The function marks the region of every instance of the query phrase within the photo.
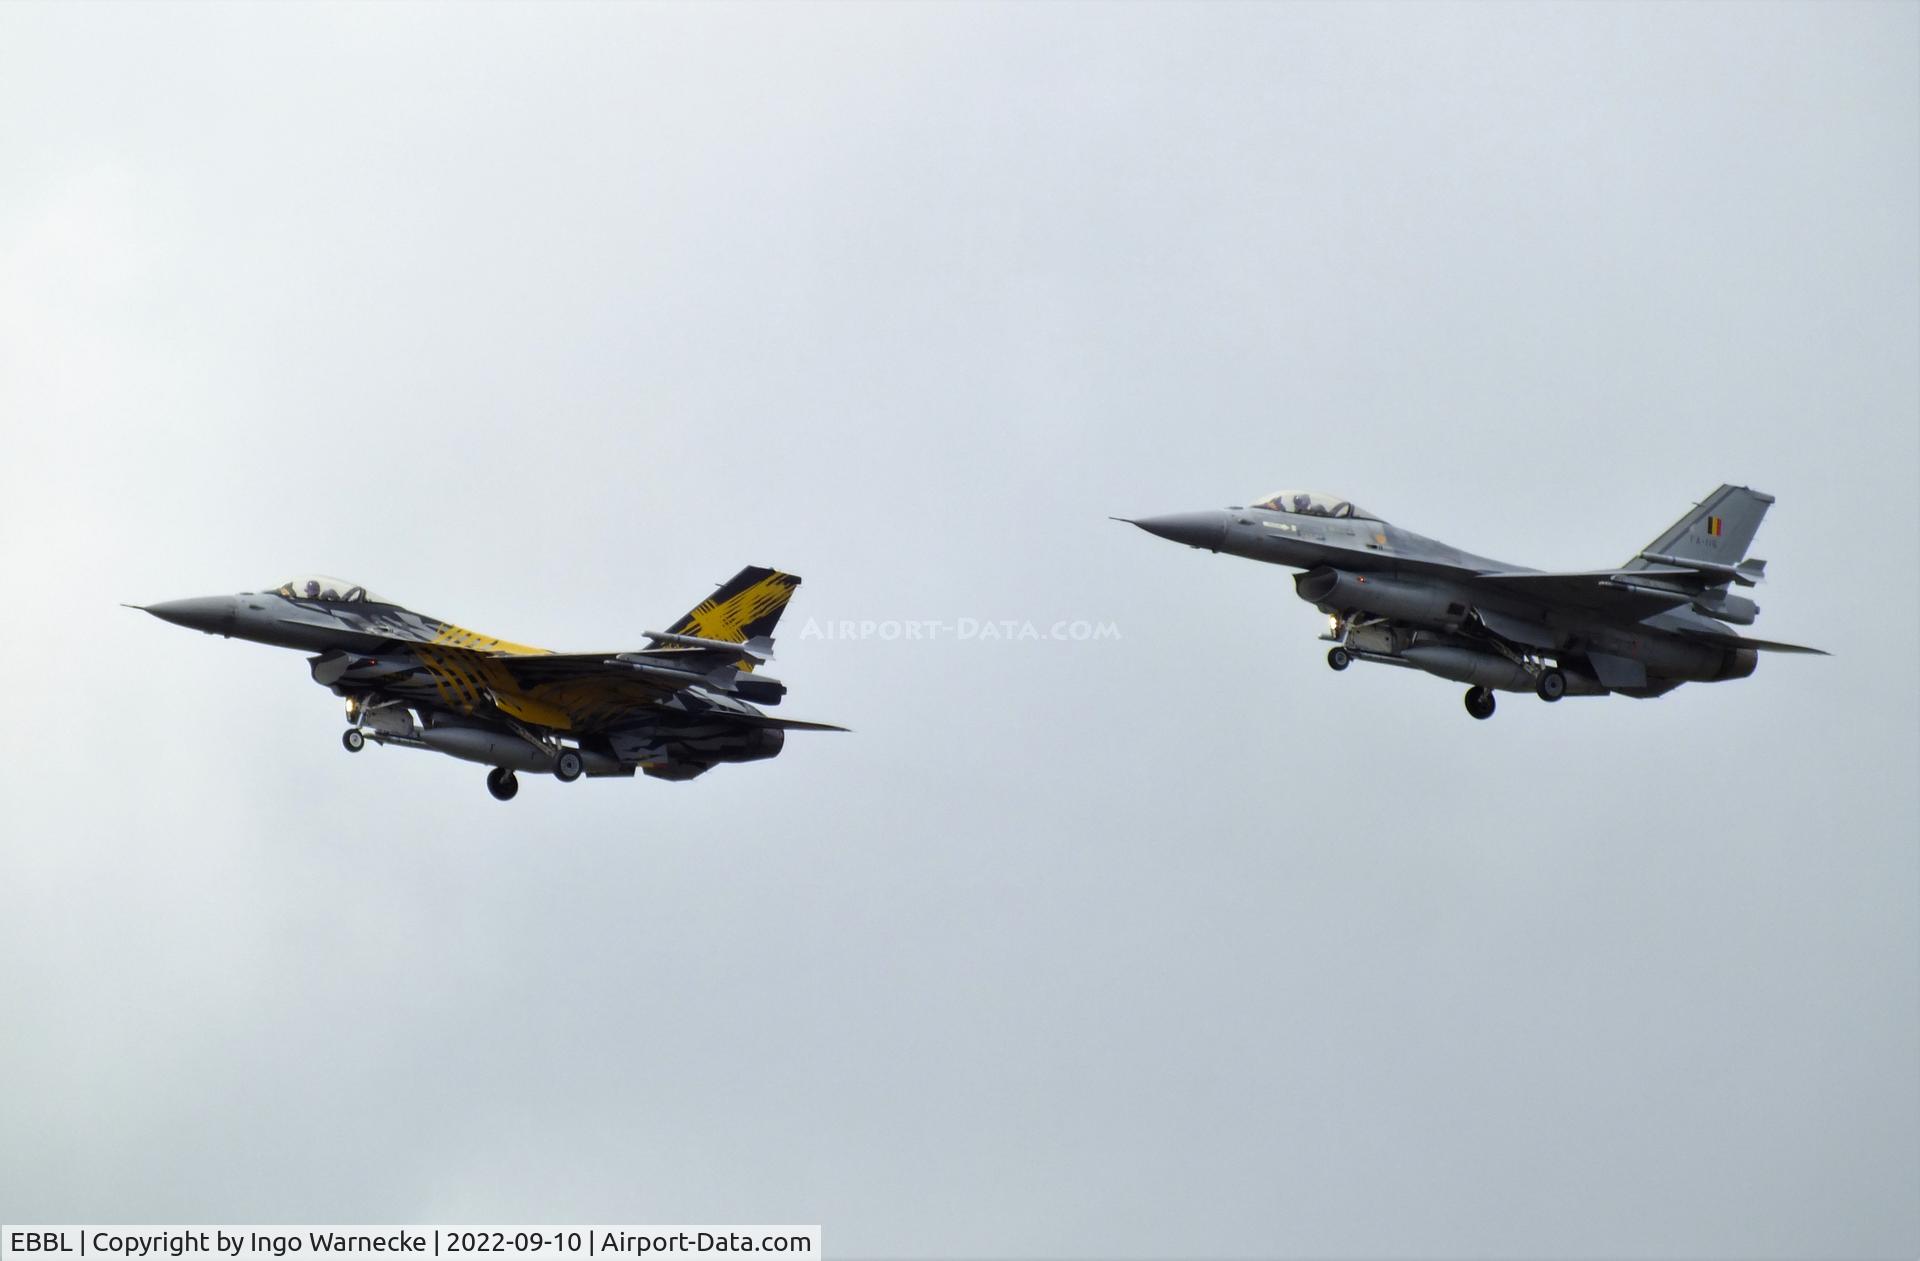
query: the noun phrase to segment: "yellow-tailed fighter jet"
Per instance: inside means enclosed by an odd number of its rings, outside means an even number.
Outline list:
[[[296,578],[271,591],[179,600],[136,608],[190,629],[310,652],[311,676],[346,700],[345,748],[357,753],[367,741],[432,750],[490,766],[488,790],[506,801],[518,793],[517,771],[550,773],[564,783],[586,776],[632,776],[636,769],[659,779],[689,780],[721,762],[747,762],[777,756],[787,730],[845,730],[833,725],[772,717],[755,707],[777,705],[787,689],[755,670],[772,655],[772,632],[801,578],[767,568],[747,567],[663,632],[644,632],[650,647],[624,653],[557,653],[485,636],[402,607],[357,585],[316,575]]]

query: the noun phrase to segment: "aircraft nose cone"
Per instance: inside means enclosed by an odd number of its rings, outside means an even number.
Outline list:
[[[174,600],[146,606],[144,610],[166,622],[207,633],[230,635],[235,622],[237,601],[231,595]]]
[[[1224,540],[1226,524],[1225,514],[1217,511],[1176,513],[1130,520],[1132,524],[1156,536],[1193,547],[1218,551]]]

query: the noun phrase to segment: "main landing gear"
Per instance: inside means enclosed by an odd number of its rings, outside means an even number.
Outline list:
[[[501,801],[512,800],[519,790],[517,777],[512,770],[504,768],[496,768],[489,771],[487,778],[487,787],[492,796]]]
[[[1560,669],[1550,669],[1540,674],[1536,682],[1536,692],[1543,701],[1556,702],[1566,695],[1568,683],[1565,675]]]
[[[1495,713],[1496,703],[1494,693],[1488,688],[1476,686],[1469,689],[1465,695],[1464,702],[1466,710],[1474,719],[1483,720],[1490,718]]]
[[[583,771],[583,763],[580,753],[572,749],[562,749],[555,760],[553,773],[558,780],[564,783],[570,783],[578,779]]]

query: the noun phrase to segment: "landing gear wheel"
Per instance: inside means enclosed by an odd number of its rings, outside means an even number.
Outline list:
[[[1496,703],[1492,690],[1477,686],[1469,689],[1465,695],[1464,701],[1467,712],[1475,719],[1482,720],[1490,718],[1495,713]]]
[[[1327,654],[1327,662],[1330,668],[1336,671],[1344,671],[1351,663],[1352,657],[1348,650],[1341,646],[1334,646]]]
[[[365,742],[365,738],[361,731],[356,728],[349,728],[343,733],[342,740],[343,747],[349,752],[356,753],[363,749]]]
[[[1563,672],[1557,669],[1552,669],[1541,674],[1536,683],[1536,690],[1541,699],[1548,702],[1557,702],[1567,693],[1567,680]]]
[[[501,768],[496,768],[489,771],[487,778],[487,787],[492,796],[501,801],[512,800],[519,790],[517,778],[512,770]]]
[[[583,770],[583,762],[579,753],[571,749],[563,749],[555,759],[554,776],[563,783],[570,783],[579,778]]]

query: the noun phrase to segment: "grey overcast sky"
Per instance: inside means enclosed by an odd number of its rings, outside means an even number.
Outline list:
[[[0,1219],[157,1221],[820,1221],[837,1256],[1912,1256],[1920,1251],[1920,606],[1920,7],[1872,5],[0,6],[0,551],[11,720],[0,735]],[[469,627],[562,649],[626,648],[747,562],[806,576],[781,632],[787,712],[855,727],[686,784],[530,780],[511,807],[487,797],[479,767],[401,750],[340,751],[341,709],[291,653],[192,635],[115,606],[339,573]],[[1394,670],[1330,671],[1285,571],[1178,549],[1105,517],[1227,505],[1285,485],[1338,492],[1403,525],[1515,563],[1583,568],[1620,562],[1722,480],[1779,496],[1754,550],[1772,561],[1758,633],[1834,649],[1652,702],[1507,700],[1492,723],[1468,720],[1455,685]],[[842,620],[1030,620],[1041,639],[842,637]],[[1045,638],[1075,618],[1118,629],[1099,642]]]

